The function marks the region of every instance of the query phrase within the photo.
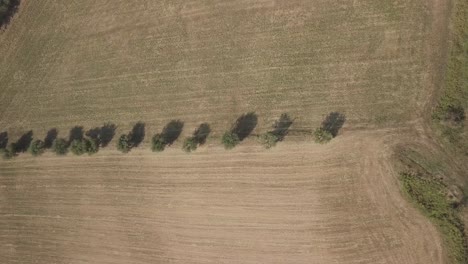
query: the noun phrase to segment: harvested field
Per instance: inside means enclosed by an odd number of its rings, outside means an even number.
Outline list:
[[[443,255],[438,234],[433,226],[401,197],[390,161],[388,149],[384,142],[385,133],[356,133],[340,138],[326,146],[293,143],[281,145],[267,152],[259,147],[246,147],[227,152],[219,146],[189,156],[175,149],[158,156],[143,150],[125,157],[111,152],[99,153],[96,157],[34,158],[23,156],[2,166],[0,174],[1,197],[0,238],[2,242],[0,253],[6,263],[147,263],[406,263],[442,263]]]
[[[139,1],[138,5],[123,1],[82,1],[74,3],[51,1],[24,1],[16,20],[0,37],[0,50],[3,55],[0,59],[0,128],[20,133],[31,129],[40,137],[49,129],[56,128],[65,135],[72,126],[94,127],[108,121],[116,122],[121,129],[129,129],[135,122],[144,121],[152,131],[158,131],[173,118],[183,120],[189,133],[201,122],[209,122],[218,136],[242,113],[254,111],[259,115],[259,128],[267,128],[284,111],[296,118],[296,127],[317,127],[324,115],[331,111],[345,112],[349,122],[359,125],[405,122],[416,116],[427,95],[426,46],[430,31],[431,7],[423,0],[401,1],[327,1],[255,1],[251,0],[225,1],[172,1]]]
[[[76,1],[24,1],[8,28],[0,34],[0,132],[8,131],[10,144],[31,129],[35,138],[43,138],[51,128],[57,129],[59,137],[66,137],[73,126],[83,126],[86,130],[110,121],[117,125],[116,136],[128,132],[137,121],[145,122],[146,136],[140,146],[126,155],[115,151],[115,139],[94,156],[58,157],[49,152],[36,158],[24,153],[10,161],[0,160],[0,253],[2,263],[380,263],[384,264],[447,263],[447,255],[436,228],[401,196],[392,161],[392,147],[404,143],[401,136],[411,126],[417,126],[434,89],[432,79],[437,73],[432,64],[435,53],[443,52],[437,41],[445,27],[447,1],[403,0],[392,1],[300,0],[206,0]],[[232,151],[223,150],[219,138],[240,115],[251,112],[257,113],[258,123],[251,133],[264,133],[285,112],[294,119],[290,134],[273,149],[264,150],[250,136]],[[190,155],[182,152],[179,140],[162,153],[151,153],[148,144],[152,134],[160,132],[171,119],[184,122],[181,138],[190,135],[201,123],[208,122],[212,131],[205,145]],[[313,144],[308,131],[319,126],[325,115],[333,111],[344,114],[347,121],[337,137],[326,145]]]

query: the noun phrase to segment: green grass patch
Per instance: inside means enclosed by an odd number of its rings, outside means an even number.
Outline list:
[[[434,222],[443,235],[444,240],[450,256],[454,263],[466,263],[468,260],[467,256],[466,243],[463,224],[459,216],[456,208],[447,198],[447,188],[444,183],[433,178],[422,177],[412,173],[401,173],[401,180],[404,191],[420,210]]]
[[[468,1],[456,1],[454,12],[451,21],[451,40],[449,50],[449,55],[445,79],[445,86],[444,91],[433,113],[433,119],[439,124],[441,124],[441,135],[451,143],[460,146],[467,152],[468,146],[465,130],[463,127],[464,120],[459,120],[459,126],[454,126],[442,121],[447,121],[447,119],[454,119],[461,114],[456,112],[460,109],[468,109]]]

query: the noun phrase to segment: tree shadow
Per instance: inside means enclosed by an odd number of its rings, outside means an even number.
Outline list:
[[[239,138],[240,141],[244,140],[245,138],[249,136],[256,126],[258,121],[258,117],[257,116],[254,112],[249,112],[251,113],[244,114],[237,119],[235,124],[231,130],[231,132],[236,133]]]
[[[97,127],[90,129],[87,131],[86,131],[85,135],[90,138],[96,140],[98,140],[101,132],[101,128]]]
[[[69,139],[69,143],[70,143],[74,140],[82,140],[84,135],[83,128],[82,126],[75,126],[70,130]]]
[[[0,149],[5,149],[7,147],[8,143],[8,132],[3,132],[1,133],[0,134]]]
[[[33,139],[33,131],[31,130],[21,136],[14,144],[14,152],[17,153],[22,152],[26,152],[28,149]]]
[[[11,1],[7,1],[7,3],[1,3],[0,6],[3,10],[0,11],[0,29],[5,26],[7,26],[10,22],[13,16],[17,11],[20,3],[20,0],[9,0]]]
[[[322,128],[331,133],[333,137],[337,136],[339,131],[342,127],[346,120],[346,118],[344,114],[337,112],[331,112],[325,119],[322,123]]]
[[[200,125],[194,133],[193,136],[197,142],[198,144],[202,145],[206,143],[206,140],[211,131],[209,124],[205,123],[204,123]]]
[[[291,118],[287,113],[283,113],[277,121],[275,121],[275,125],[273,126],[274,130],[271,132],[278,137],[278,141],[282,141],[287,134],[288,134],[290,126],[293,124],[293,120]]]
[[[53,128],[48,131],[44,140],[44,147],[47,148],[51,148],[53,144],[53,142],[57,137],[58,133],[57,129]]]
[[[129,135],[129,140],[133,148],[134,147],[138,147],[141,143],[143,140],[145,136],[145,123],[141,122],[137,122],[139,123],[136,123],[132,129],[132,130]]]
[[[95,140],[101,147],[105,147],[108,145],[115,135],[116,128],[117,128],[115,124],[110,123],[106,123],[101,127],[97,127],[90,129],[86,132],[86,136],[90,138]],[[144,123],[138,123],[134,127],[130,135],[134,136],[133,140],[139,145],[143,139],[138,137],[144,136]]]
[[[165,126],[162,132],[162,136],[164,140],[164,141],[167,145],[171,145],[177,140],[181,133],[183,128],[184,124],[182,121],[178,120],[172,120]]]
[[[99,134],[100,139],[101,147],[105,147],[108,145],[115,135],[116,128],[117,128],[115,124],[111,123],[107,123],[103,125],[100,130],[100,136]]]

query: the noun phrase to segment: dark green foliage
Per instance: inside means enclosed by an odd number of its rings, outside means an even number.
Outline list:
[[[464,121],[466,117],[464,108],[460,105],[449,105],[445,106],[439,105],[436,109],[433,114],[433,119],[441,121],[448,122],[448,124],[452,126],[461,125],[463,121]]]
[[[280,139],[278,135],[277,135],[272,132],[266,132],[268,133],[261,134],[258,138],[259,142],[267,149],[274,147],[279,140]]]
[[[449,106],[447,110],[446,119],[457,124],[458,124],[465,120],[465,112],[463,107],[459,106]]]
[[[86,147],[85,142],[84,140],[76,139],[71,142],[70,147],[71,152],[76,155],[81,155],[85,153],[86,151]]]
[[[223,135],[222,140],[222,144],[224,145],[225,149],[231,149],[233,148],[240,143],[240,141],[239,136],[235,133],[231,131],[228,131]]]
[[[183,145],[183,150],[186,152],[191,152],[196,150],[197,149],[198,143],[195,137],[189,137],[185,139]]]
[[[202,123],[194,132],[192,137],[188,137],[185,139],[182,147],[184,151],[189,152],[187,153],[194,151],[198,148],[199,145],[202,145],[206,143],[206,140],[211,131],[210,125],[206,123]]]
[[[99,144],[97,139],[90,138],[86,138],[82,140],[83,148],[84,146],[84,151],[90,155],[97,153],[99,149]]]
[[[160,152],[164,150],[166,145],[165,137],[161,134],[157,134],[153,136],[152,141],[151,148],[153,152]]]
[[[345,115],[338,112],[330,112],[332,113],[328,114],[322,123],[321,127],[315,130],[313,134],[314,135],[314,139],[316,143],[324,144],[329,142],[332,139],[337,136],[339,131],[342,127],[346,120],[346,119]]]
[[[124,134],[120,136],[117,143],[117,149],[122,152],[124,153],[128,153],[130,151],[131,147],[130,141],[128,135]]]
[[[328,131],[323,128],[319,128],[314,131],[314,138],[316,143],[324,144],[329,142],[333,137],[332,133]]]
[[[441,182],[432,178],[426,178],[410,173],[401,173],[401,180],[403,189],[408,195],[411,200],[419,207],[421,211],[434,221],[434,222],[441,230],[449,250],[449,254],[450,254],[455,263],[466,263],[467,257],[466,245],[463,224],[456,210],[447,198],[447,187]]]
[[[56,153],[58,155],[63,155],[67,154],[68,150],[68,145],[66,140],[62,138],[58,138],[54,140],[52,146],[52,151]]]
[[[29,152],[34,156],[38,156],[44,153],[45,149],[45,145],[44,141],[40,140],[36,140],[32,142],[29,147]]]
[[[76,155],[81,155],[85,153],[87,153],[90,155],[97,153],[99,149],[99,144],[97,139],[88,138],[84,138],[82,139],[76,139],[71,142],[70,147],[72,153]]]

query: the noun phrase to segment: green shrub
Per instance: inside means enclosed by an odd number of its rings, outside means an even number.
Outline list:
[[[131,147],[130,141],[128,135],[124,134],[120,136],[118,141],[117,144],[117,149],[123,153],[127,153],[130,151]]]
[[[329,142],[333,137],[333,135],[328,131],[323,128],[319,128],[314,131],[314,138],[316,143],[324,144]]]
[[[183,145],[183,150],[186,152],[191,152],[196,150],[198,145],[197,139],[193,137],[189,137],[185,139]]]
[[[59,138],[53,141],[52,147],[52,151],[56,153],[58,155],[65,155],[68,151],[68,145],[65,139]]]
[[[152,141],[151,148],[153,152],[160,152],[164,150],[166,145],[166,142],[163,135],[161,134],[157,134],[153,136]]]
[[[275,134],[272,132],[268,132],[259,136],[258,139],[260,143],[261,144],[267,149],[274,147],[279,140],[279,137]]]
[[[432,114],[436,128],[442,129],[442,137],[447,138],[449,142],[453,143],[452,145],[463,152],[468,153],[468,134],[458,128],[463,127],[465,116],[465,110],[468,109],[468,28],[468,1],[455,1],[452,8],[450,44],[447,64],[446,66],[442,93]]]
[[[86,151],[86,147],[85,142],[84,140],[76,139],[71,142],[70,147],[71,152],[76,155],[81,155],[85,153]]]
[[[45,145],[44,141],[40,140],[36,140],[32,142],[29,147],[29,152],[34,156],[38,156],[44,153],[45,149]]]
[[[229,131],[225,133],[222,138],[222,144],[224,145],[225,149],[231,149],[233,148],[240,143],[240,141],[239,136],[235,133],[231,131]]]
[[[422,212],[430,218],[439,228],[448,247],[450,256],[454,261],[454,263],[466,263],[467,259],[466,245],[463,224],[456,210],[447,198],[447,187],[441,182],[432,178],[424,178],[415,174],[407,173],[401,173],[401,179],[403,190]]]
[[[97,153],[99,149],[99,145],[98,140],[90,138],[86,138],[82,140],[82,143],[84,147],[84,151],[90,155]]]

